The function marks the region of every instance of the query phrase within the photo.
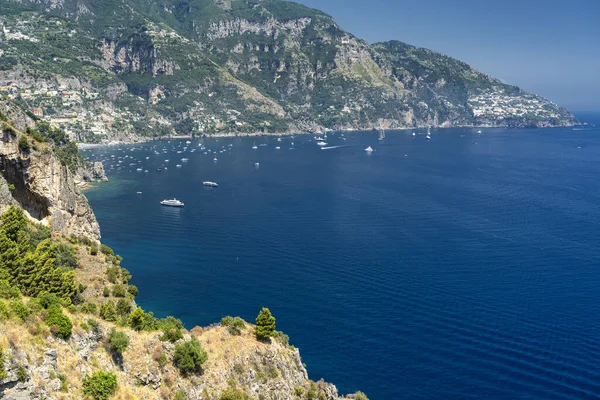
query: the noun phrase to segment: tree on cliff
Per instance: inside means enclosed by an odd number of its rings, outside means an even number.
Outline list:
[[[263,307],[256,319],[256,336],[258,340],[265,340],[271,336],[272,336],[275,331],[275,319],[268,308]]]

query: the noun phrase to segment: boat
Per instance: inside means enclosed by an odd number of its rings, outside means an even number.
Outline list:
[[[156,171],[158,172],[162,172],[163,170],[163,168],[157,168]]]
[[[190,160],[187,158],[182,158],[181,161],[183,162],[187,162]]]
[[[218,184],[216,182],[208,181],[204,181],[203,184],[204,186],[213,187],[218,187]]]
[[[138,191],[137,194],[140,195],[143,193],[140,191]]]
[[[431,140],[430,132],[430,128],[428,127],[427,135],[426,136],[426,140]]]
[[[370,153],[374,151],[372,147],[371,146],[367,146],[369,147],[365,148],[365,151],[368,153]]]
[[[164,206],[179,207],[183,207],[184,205],[184,203],[174,198],[175,199],[165,200],[161,201],[160,204]]]
[[[482,132],[483,131],[479,130],[478,129],[477,134],[481,134]]]
[[[381,129],[378,140],[381,141],[383,141],[385,138],[385,130],[383,129]]]
[[[261,165],[260,164],[259,162],[255,162],[254,166],[257,168]]]
[[[177,164],[176,167],[178,168],[182,168],[182,165],[181,164]]]
[[[276,146],[275,148],[276,150],[280,150],[280,146]]]
[[[252,147],[253,150],[256,150],[258,148],[255,143],[254,143]]]
[[[317,145],[320,146],[326,146],[327,144],[327,143],[323,141],[321,141],[317,142]]]
[[[187,144],[191,144],[191,141],[187,140],[189,141],[184,142]]]
[[[217,162],[217,158],[216,157],[212,160],[215,162]]]
[[[415,132],[412,132],[412,135],[413,137],[417,135],[416,134]]]

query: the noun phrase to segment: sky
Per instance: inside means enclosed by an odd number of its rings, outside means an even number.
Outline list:
[[[435,50],[469,63],[481,71],[492,75],[504,81],[545,97],[576,112],[600,111],[600,0],[294,0],[299,3],[321,10],[333,16],[345,30],[370,43],[389,40],[400,40],[410,44]]]

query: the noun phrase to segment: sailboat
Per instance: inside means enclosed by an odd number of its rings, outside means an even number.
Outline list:
[[[255,143],[255,141],[252,147],[253,150],[256,150],[258,148]]]
[[[426,136],[426,140],[431,140],[430,132],[430,128],[428,127],[427,135]]]
[[[382,129],[380,131],[378,140],[381,141],[383,141],[385,138],[385,131],[386,130]]]

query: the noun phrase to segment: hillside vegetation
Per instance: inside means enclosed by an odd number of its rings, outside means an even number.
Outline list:
[[[268,132],[321,131],[327,129],[358,129],[439,126],[557,126],[577,123],[575,118],[566,110],[542,98],[501,82],[451,57],[396,41],[370,45],[342,29],[325,13],[290,2],[275,0],[115,0],[99,2],[90,0],[40,1],[0,0],[0,89],[40,116],[79,140],[98,141],[109,139],[129,140],[175,134],[226,134]]]

